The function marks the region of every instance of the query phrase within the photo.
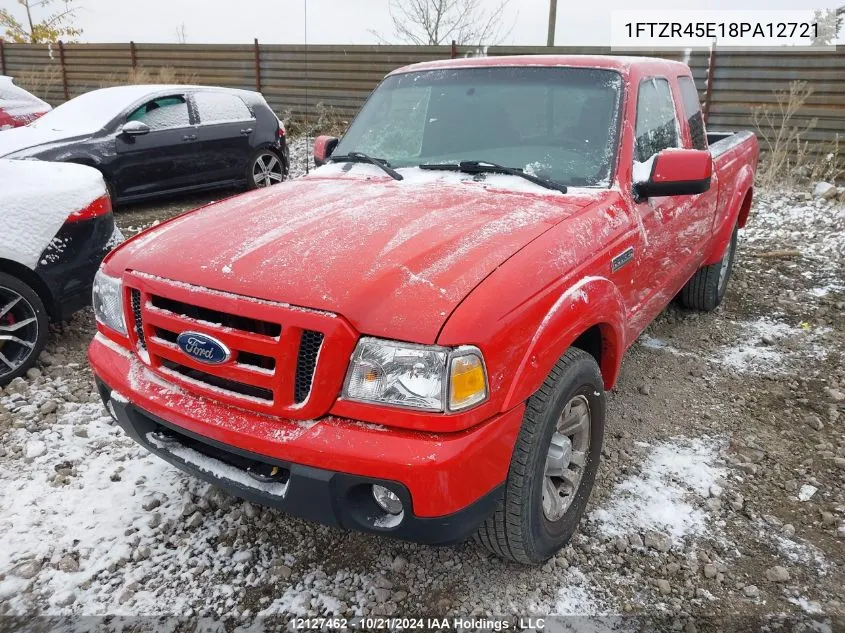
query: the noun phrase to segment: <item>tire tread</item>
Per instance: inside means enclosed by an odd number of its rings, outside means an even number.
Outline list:
[[[504,495],[493,514],[481,525],[476,536],[476,541],[497,556],[518,563],[531,564],[536,562],[523,539],[524,532],[523,528],[526,479],[530,476],[531,460],[530,454],[535,435],[541,432],[543,422],[542,418],[553,396],[555,387],[568,366],[586,359],[595,362],[591,355],[579,348],[570,348],[557,362],[542,385],[528,400],[521,429],[512,456]]]

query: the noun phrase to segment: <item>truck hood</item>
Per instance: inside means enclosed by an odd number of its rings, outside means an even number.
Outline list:
[[[560,194],[509,176],[496,176],[478,181],[461,175],[405,170],[404,182],[382,178],[382,172],[369,165],[355,165],[349,173],[339,173],[336,165],[330,165],[311,176],[225,200],[180,217],[144,233],[117,250],[107,264],[112,275],[128,269],[212,289],[341,314],[361,333],[422,343],[434,343],[441,328],[452,311],[473,288],[519,249],[578,209],[596,201],[596,192]]]

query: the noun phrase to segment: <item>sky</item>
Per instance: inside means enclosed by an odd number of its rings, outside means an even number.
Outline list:
[[[81,41],[96,42],[178,42],[177,31],[183,24],[188,43],[251,43],[256,36],[263,44],[302,44],[305,38],[305,2],[308,16],[307,41],[312,44],[379,44],[375,31],[390,39],[391,31],[389,0],[231,0],[81,0],[73,0],[79,8],[78,23],[84,31]],[[587,2],[560,0],[556,25],[556,45],[609,45],[610,10],[634,8],[628,0],[594,0]],[[502,19],[505,30],[512,28],[502,44],[525,45],[545,45],[548,16],[548,0],[510,0]],[[652,9],[806,9],[806,0],[650,0],[642,6]],[[812,8],[833,8],[843,0],[814,0]],[[0,0],[0,8],[7,8],[14,14],[20,14],[16,0]],[[500,0],[480,0],[487,6],[496,7]]]

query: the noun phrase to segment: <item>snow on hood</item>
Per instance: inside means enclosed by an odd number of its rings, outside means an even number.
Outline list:
[[[2,212],[3,228],[0,232],[0,258],[10,259],[33,269],[38,263],[40,256],[71,213],[82,209],[107,192],[101,174],[95,169],[80,165],[29,160],[0,160],[0,208]],[[0,138],[15,131],[11,130],[0,133]]]
[[[113,274],[128,268],[202,287],[342,314],[362,333],[432,344],[449,314],[476,285],[523,246],[578,209],[595,201],[594,195],[564,195],[535,186],[510,176],[504,178],[521,190],[508,191],[482,181],[415,175],[404,181],[392,181],[375,167],[357,165],[347,174],[318,170],[315,175],[220,202],[145,232],[114,253],[108,265]]]
[[[0,158],[5,157],[20,151],[45,144],[67,140],[79,135],[75,132],[70,132],[36,127],[32,124],[4,131],[0,136]]]

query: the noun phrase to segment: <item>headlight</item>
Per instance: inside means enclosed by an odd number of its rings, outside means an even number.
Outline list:
[[[486,373],[481,353],[477,348],[468,346],[455,349],[433,346],[426,346],[362,337],[354,351],[345,384],[344,395],[347,399],[436,412],[461,410],[484,401],[488,395]]]
[[[93,305],[95,316],[100,323],[124,335],[128,334],[124,318],[122,283],[120,279],[109,276],[99,270],[95,277],[93,289]]]

